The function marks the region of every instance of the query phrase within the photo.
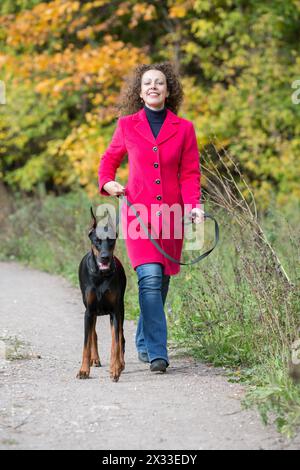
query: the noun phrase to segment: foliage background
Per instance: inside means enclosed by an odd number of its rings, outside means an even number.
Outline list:
[[[300,170],[300,106],[292,103],[292,84],[300,75],[299,34],[300,0],[263,2],[256,0],[161,0],[157,1],[115,0],[71,1],[3,0],[0,7],[0,54],[1,80],[6,84],[6,105],[1,105],[0,140],[0,178],[14,190],[33,194],[43,185],[46,192],[57,194],[81,187],[91,196],[97,195],[97,169],[101,155],[108,144],[116,123],[115,105],[126,76],[137,64],[172,60],[178,69],[184,86],[185,100],[180,114],[194,122],[200,149],[208,147],[211,139],[215,139],[217,147],[229,149],[254,190],[259,208],[264,209],[274,202],[282,206],[292,199],[300,200],[299,176]],[[128,170],[126,158],[116,175],[123,183],[127,178]],[[201,181],[205,190],[205,175]]]

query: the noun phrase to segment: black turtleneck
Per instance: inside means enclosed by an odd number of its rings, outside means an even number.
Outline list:
[[[144,107],[147,117],[149,123],[153,134],[155,138],[156,138],[158,134],[165,119],[167,112],[166,106],[164,106],[164,108],[160,110],[153,110],[146,106],[148,105],[144,105]]]

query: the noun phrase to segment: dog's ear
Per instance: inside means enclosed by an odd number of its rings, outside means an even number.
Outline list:
[[[92,219],[91,225],[89,229],[88,235],[89,235],[96,229],[97,225],[97,221],[93,211],[93,209],[91,206],[90,208]]]

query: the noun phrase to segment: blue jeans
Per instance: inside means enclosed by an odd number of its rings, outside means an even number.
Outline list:
[[[136,336],[136,347],[139,352],[147,352],[150,362],[156,359],[161,358],[165,360],[169,366],[167,347],[167,326],[166,317],[164,311],[164,306],[168,291],[169,286],[170,276],[163,273],[164,269],[163,265],[159,263],[146,263],[136,267],[136,272],[138,277],[139,293],[140,314],[137,327]]]

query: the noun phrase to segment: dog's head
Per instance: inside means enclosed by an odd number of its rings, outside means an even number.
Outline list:
[[[91,207],[92,223],[88,235],[91,241],[92,245],[91,247],[98,267],[99,271],[104,272],[108,272],[112,268],[113,252],[116,244],[117,234],[116,228],[109,213],[106,219],[105,223],[98,223]]]

